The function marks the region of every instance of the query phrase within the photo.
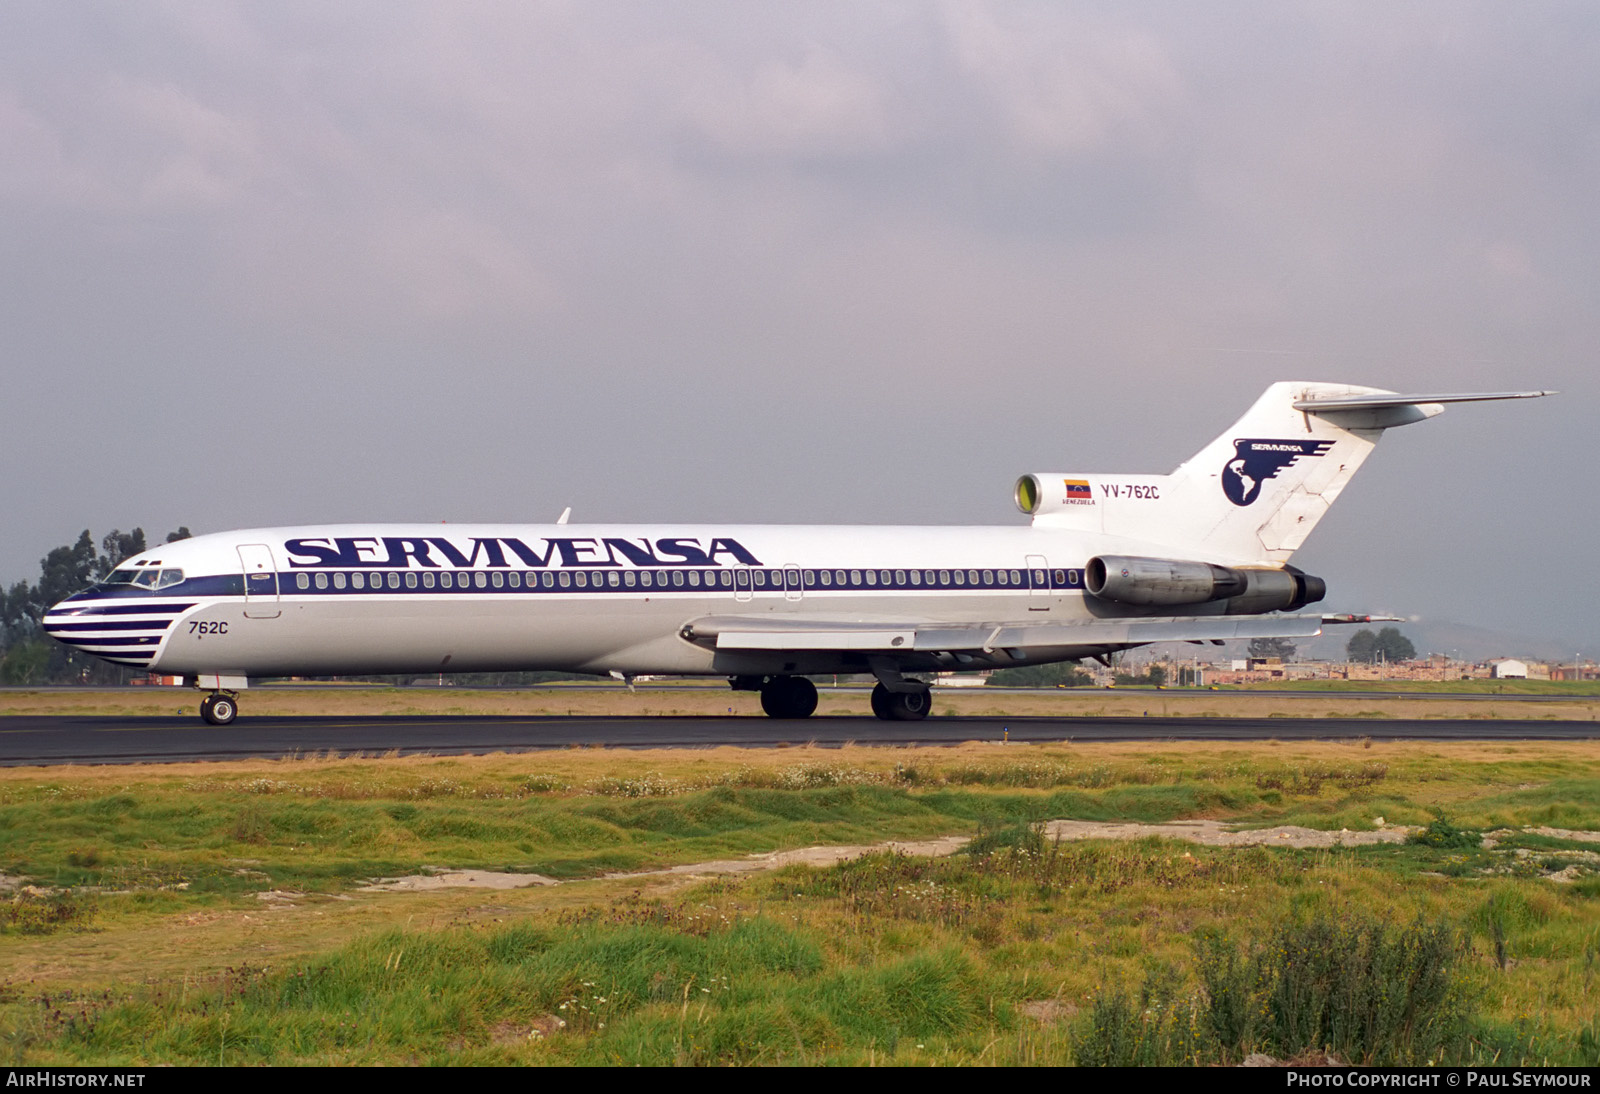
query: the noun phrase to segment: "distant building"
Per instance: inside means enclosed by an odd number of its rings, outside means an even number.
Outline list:
[[[1491,677],[1497,679],[1527,679],[1529,675],[1529,667],[1527,663],[1514,659],[1507,658],[1490,661]]]

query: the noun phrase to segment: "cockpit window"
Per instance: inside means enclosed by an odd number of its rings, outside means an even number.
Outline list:
[[[152,567],[139,569],[133,568],[119,569],[114,571],[101,580],[101,585],[131,585],[148,589],[160,589],[181,583],[184,579],[184,572],[179,569],[157,569]]]

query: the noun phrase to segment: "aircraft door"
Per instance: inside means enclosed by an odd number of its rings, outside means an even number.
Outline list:
[[[733,568],[734,580],[734,593],[736,601],[747,602],[753,599],[753,590],[751,572],[749,567],[740,565]]]
[[[1038,555],[1027,555],[1026,559],[1029,591],[1029,611],[1048,611],[1050,607],[1050,573],[1046,557]]]
[[[278,578],[275,561],[270,547],[264,544],[249,544],[236,547],[243,569],[245,601],[244,615],[248,618],[277,618],[281,613]]]

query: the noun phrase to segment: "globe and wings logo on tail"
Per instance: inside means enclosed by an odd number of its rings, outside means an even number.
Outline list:
[[[1247,506],[1256,500],[1265,481],[1275,477],[1302,457],[1320,457],[1333,445],[1334,441],[1326,440],[1235,439],[1235,456],[1225,464],[1221,477],[1223,492],[1235,506]]]

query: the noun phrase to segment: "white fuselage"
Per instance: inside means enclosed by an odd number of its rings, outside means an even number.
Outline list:
[[[45,628],[58,639],[115,662],[172,675],[266,676],[545,670],[647,674],[801,673],[862,670],[861,659],[846,652],[722,651],[682,635],[685,624],[707,616],[851,623],[888,618],[913,623],[1059,622],[1147,614],[1089,602],[1083,594],[1083,566],[1092,551],[1139,549],[1135,542],[1031,527],[573,526],[351,525],[247,530],[168,543],[118,565],[120,576],[154,571],[161,580],[101,584],[65,600],[46,615]],[[1182,614],[1213,615],[1220,606],[1200,605]]]

